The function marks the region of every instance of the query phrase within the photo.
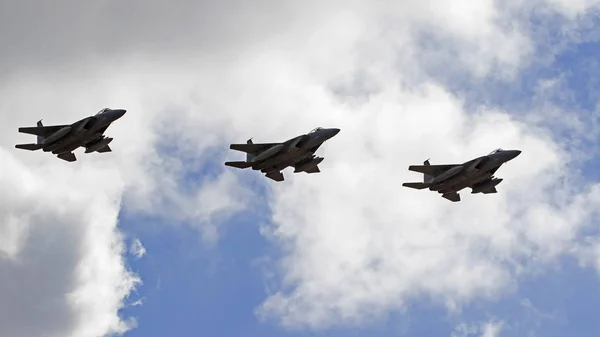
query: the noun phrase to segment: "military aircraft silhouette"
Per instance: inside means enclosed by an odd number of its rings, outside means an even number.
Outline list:
[[[318,148],[326,141],[330,139],[339,133],[340,129],[334,128],[325,128],[317,127],[307,134],[298,136],[281,143],[253,143],[251,138],[245,144],[231,144],[229,149],[240,151],[246,153],[246,161],[240,161],[226,162],[225,165],[242,169],[251,167],[254,170],[259,170],[267,175],[266,177],[279,182],[284,180],[282,170],[290,166],[295,168],[294,173],[301,172],[312,173],[316,173],[320,172],[318,165],[325,159],[314,155]]]
[[[423,173],[424,177],[423,182],[411,182],[403,183],[402,186],[417,189],[423,189],[428,188],[432,191],[436,191],[450,201],[457,202],[461,200],[458,191],[468,187],[472,189],[472,194],[481,193],[486,194],[497,193],[496,187],[503,179],[493,177],[495,173],[501,165],[517,157],[522,152],[519,150],[509,150],[497,149],[485,156],[479,157],[461,164],[431,165],[429,160],[425,160],[424,165],[411,165],[408,169],[412,171]]]
[[[104,108],[93,116],[90,116],[69,125],[60,125],[44,126],[41,120],[37,122],[37,127],[22,127],[17,130],[20,132],[37,136],[37,142],[28,144],[16,144],[16,148],[34,151],[41,149],[45,152],[51,152],[61,159],[71,162],[76,161],[73,151],[80,147],[86,147],[85,153],[97,152],[102,153],[112,151],[108,144],[113,140],[113,138],[105,137],[104,133],[111,124],[125,114],[127,110]]]

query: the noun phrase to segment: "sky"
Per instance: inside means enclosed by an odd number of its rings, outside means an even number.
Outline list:
[[[600,302],[599,159],[597,109],[600,37],[596,30],[600,0],[320,1],[259,0],[195,1],[90,1],[58,0],[49,3],[0,0],[0,235],[0,337],[195,336],[303,336],[592,337],[600,328],[595,312]],[[430,158],[433,164],[461,163],[499,148],[523,150],[520,156],[500,168],[495,175],[504,179],[493,195],[472,195],[464,189],[461,203],[451,203],[434,193],[403,188],[401,183],[423,179],[406,168]],[[242,159],[244,154],[227,149],[230,143],[284,141],[319,126],[341,128],[341,132],[319,149],[321,174],[283,172],[287,180],[277,183],[256,172],[225,167],[222,162]],[[18,127],[73,123],[106,107],[128,111],[107,130],[113,152],[85,154],[77,149],[77,162],[67,163],[49,154],[15,149],[14,144],[34,142],[33,136],[17,133]]]

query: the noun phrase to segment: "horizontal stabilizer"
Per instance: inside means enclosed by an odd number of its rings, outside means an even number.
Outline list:
[[[284,176],[283,176],[282,172],[278,171],[274,171],[276,172],[271,172],[266,174],[266,178],[267,177],[275,181],[280,182],[284,180]]]
[[[428,188],[430,185],[431,184],[420,182],[406,182],[408,183],[403,183],[402,186],[412,188],[421,190],[422,189]]]
[[[318,166],[318,165],[314,166],[313,167],[306,170],[305,171],[305,172],[310,174],[311,173],[317,173],[321,172]]]
[[[102,148],[97,150],[97,152],[102,153],[108,152],[112,152],[112,149],[107,145]]]
[[[15,145],[15,147],[20,149],[29,150],[33,151],[41,149],[44,146],[41,144],[32,143],[28,144],[19,144]]]
[[[75,156],[72,152],[67,152],[69,153],[64,153],[57,156],[59,158],[69,162],[73,162],[76,161],[76,157]]]
[[[233,162],[225,162],[225,165],[228,166],[243,169],[251,167],[253,164],[254,163],[243,161],[235,161]]]

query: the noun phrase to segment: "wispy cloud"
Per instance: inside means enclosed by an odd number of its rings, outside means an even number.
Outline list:
[[[142,257],[146,254],[146,250],[139,239],[135,238],[132,242],[129,249],[130,254],[131,254],[137,259],[141,258]]]
[[[500,337],[503,325],[503,322],[494,320],[486,322],[471,324],[462,323],[456,327],[451,334],[450,337]]]

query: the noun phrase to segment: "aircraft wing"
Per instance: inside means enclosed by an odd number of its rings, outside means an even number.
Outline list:
[[[496,187],[491,187],[491,188],[481,192],[484,194],[490,194],[497,193],[497,191]]]
[[[51,126],[47,126],[25,127],[21,127],[17,130],[21,133],[31,134],[34,135],[43,137],[47,137],[59,130],[70,125],[55,125]]]
[[[107,145],[102,148],[97,150],[97,152],[101,153],[108,152],[112,152],[112,149]]]
[[[457,164],[447,164],[445,165],[412,165],[407,168],[411,171],[422,173],[427,175],[436,176],[443,172],[444,172],[454,167],[459,166],[461,165]]]
[[[321,172],[318,166],[317,164],[317,166],[313,166],[313,167],[305,171],[307,173],[317,173]]]
[[[251,155],[257,155],[269,148],[270,148],[276,145],[279,145],[281,143],[253,143],[249,144],[232,144],[230,145],[230,149],[247,153]]]

